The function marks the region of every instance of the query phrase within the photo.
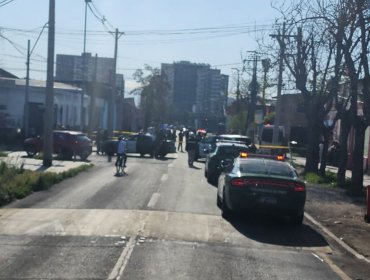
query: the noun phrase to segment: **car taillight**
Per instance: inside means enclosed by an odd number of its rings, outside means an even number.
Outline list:
[[[236,178],[238,179],[234,179],[231,181],[231,185],[234,186],[239,187],[243,187],[244,185],[244,179]]]
[[[279,161],[284,161],[285,160],[285,156],[283,155],[279,155],[275,158]]]
[[[305,190],[305,186],[301,184],[297,183],[295,185],[294,183],[294,188],[293,188],[295,192],[304,192]]]

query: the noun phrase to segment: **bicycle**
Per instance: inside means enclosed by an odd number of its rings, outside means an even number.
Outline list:
[[[125,163],[124,165],[126,155],[124,154],[117,154],[117,159],[115,164],[116,168],[116,174],[114,175],[119,176],[121,176],[126,173],[124,171]]]

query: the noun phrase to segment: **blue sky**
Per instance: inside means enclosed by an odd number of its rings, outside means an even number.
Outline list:
[[[161,63],[170,63],[183,60],[199,63],[206,63],[228,75],[232,74],[231,68],[241,67],[241,55],[246,56],[246,52],[256,50],[256,39],[263,35],[267,36],[272,32],[267,29],[279,15],[271,6],[270,0],[147,0],[92,0],[91,6],[95,16],[88,8],[87,17],[87,28],[86,51],[101,57],[114,57],[114,37],[107,32],[116,28],[125,33],[119,40],[117,72],[125,75],[128,90],[135,86],[131,81],[133,72],[147,64],[159,68]],[[26,75],[25,67],[27,40],[30,39],[32,48],[43,26],[48,20],[49,0],[0,0],[0,35],[6,39],[0,38],[0,67],[21,77]],[[85,0],[56,0],[56,38],[55,53],[79,55],[83,52],[83,38],[85,7]],[[37,44],[31,57],[31,78],[46,80],[47,34],[46,29]],[[104,16],[106,20],[104,25],[97,19]],[[10,2],[4,6],[3,2]]]

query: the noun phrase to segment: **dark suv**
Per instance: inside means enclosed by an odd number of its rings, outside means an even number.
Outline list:
[[[251,148],[244,144],[228,142],[218,142],[214,151],[208,154],[206,160],[204,172],[204,176],[206,177],[208,182],[214,185],[217,185],[218,178],[221,173],[221,162],[224,160],[233,160],[240,155],[241,152],[251,152]]]
[[[53,131],[53,149],[54,153],[59,155],[62,159],[72,159],[73,156],[79,156],[82,160],[86,160],[88,156],[92,153],[92,142],[86,135],[81,132],[71,131]],[[38,136],[39,137],[27,138],[24,142],[24,148],[28,155],[28,156],[32,157],[43,150],[43,142],[42,138]]]

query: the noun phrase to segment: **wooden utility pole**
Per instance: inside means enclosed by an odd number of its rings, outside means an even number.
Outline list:
[[[43,166],[48,167],[52,166],[53,144],[53,132],[54,94],[53,88],[54,84],[54,61],[55,29],[55,0],[49,0],[49,13],[48,46],[47,69],[46,96],[45,99],[44,124],[44,143]]]
[[[116,74],[117,57],[118,47],[118,39],[124,34],[123,32],[119,32],[117,28],[114,33],[110,31],[110,33],[115,34],[115,41],[114,56],[114,60],[112,78],[111,76],[112,82],[111,91],[108,104],[108,133],[109,137],[113,137],[114,116],[114,111],[115,107],[114,105],[116,96],[117,96]]]

